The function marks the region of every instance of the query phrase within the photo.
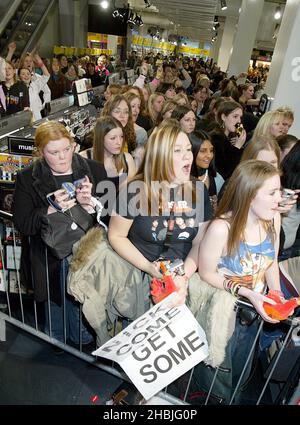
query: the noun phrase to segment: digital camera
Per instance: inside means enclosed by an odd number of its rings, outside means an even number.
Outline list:
[[[290,199],[292,199],[295,194],[295,191],[292,190],[287,188],[284,188],[282,191],[282,198],[283,198],[281,202],[280,203],[281,206],[285,205]]]
[[[69,196],[69,200],[74,198],[76,193],[76,189],[74,184],[69,182],[64,182],[63,184],[62,182],[62,187],[68,195]]]
[[[160,260],[160,263],[163,263],[165,268],[167,272],[173,273],[177,275],[183,276],[185,273],[184,267],[184,263],[182,259],[177,259],[173,261],[173,262],[165,260]],[[163,271],[161,267],[161,272],[164,273],[164,269]]]
[[[236,133],[237,137],[240,137],[243,131],[243,129],[244,129],[242,124],[241,123],[237,123],[235,126],[235,135]]]

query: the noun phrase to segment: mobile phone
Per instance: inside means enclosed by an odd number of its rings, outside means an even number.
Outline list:
[[[68,195],[70,200],[71,199],[75,197],[75,195],[76,189],[73,183],[68,182],[64,182],[63,184],[62,182],[62,189],[64,189]]]
[[[74,181],[73,184],[75,186],[76,190],[77,188],[81,188],[82,184],[85,180],[85,177]]]
[[[287,188],[284,188],[282,191],[282,198],[283,198],[281,202],[280,203],[281,206],[286,204],[290,199],[292,199],[295,194],[296,194],[295,191],[292,190]]]

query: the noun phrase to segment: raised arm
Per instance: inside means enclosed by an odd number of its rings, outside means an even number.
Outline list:
[[[11,61],[17,46],[15,42],[11,42],[10,44],[9,42],[8,48],[8,52],[6,57],[6,61]]]

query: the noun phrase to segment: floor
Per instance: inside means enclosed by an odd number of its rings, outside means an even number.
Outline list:
[[[120,385],[121,380],[107,373],[68,353],[58,354],[54,351],[54,347],[50,344],[7,323],[6,342],[0,342],[0,405],[82,405],[105,404],[110,398],[111,393]]]

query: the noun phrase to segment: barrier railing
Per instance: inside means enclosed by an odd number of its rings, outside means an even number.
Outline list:
[[[67,294],[66,285],[67,264],[63,261],[60,274],[61,286],[62,304],[58,315],[50,297],[50,280],[48,272],[46,276],[47,294],[47,302],[41,303],[34,300],[34,289],[24,287],[20,271],[21,249],[21,237],[14,227],[11,214],[4,211],[0,211],[0,309],[0,340],[5,341],[5,326],[6,322],[10,323],[61,349],[74,355],[110,374],[125,381],[129,379],[111,362],[102,362],[100,357],[96,358],[90,354],[97,345],[89,344],[89,352],[87,352],[83,339],[86,325],[81,306]],[[272,386],[274,395],[271,402],[281,402],[280,395],[284,388],[285,394],[288,381],[282,382],[274,380],[275,369],[280,366],[281,358],[289,344],[293,343],[292,334],[296,327],[300,329],[300,318],[290,318],[281,323],[286,327],[285,335],[275,342],[275,353],[266,358],[266,371],[259,376],[261,387],[255,396],[255,400],[251,404],[261,404],[266,391]],[[191,386],[195,367],[185,377],[186,388],[180,388],[181,395],[175,394],[171,384],[157,395],[169,403],[175,405],[193,403],[191,395]],[[254,352],[257,346],[264,323],[261,319],[257,331],[242,371],[234,388],[231,388],[231,394],[228,404],[238,404],[235,399],[249,366],[252,362]],[[74,308],[77,329],[73,329],[79,339],[75,344],[68,341],[67,322],[70,308]],[[204,400],[201,404],[210,404],[210,399],[213,393],[214,386],[221,368],[216,368],[211,383]],[[244,308],[253,309],[251,305],[244,301],[239,300],[237,305]],[[61,330],[61,336],[57,338],[57,327]],[[48,261],[47,251],[45,246],[46,263]],[[49,271],[47,263],[45,270]]]

